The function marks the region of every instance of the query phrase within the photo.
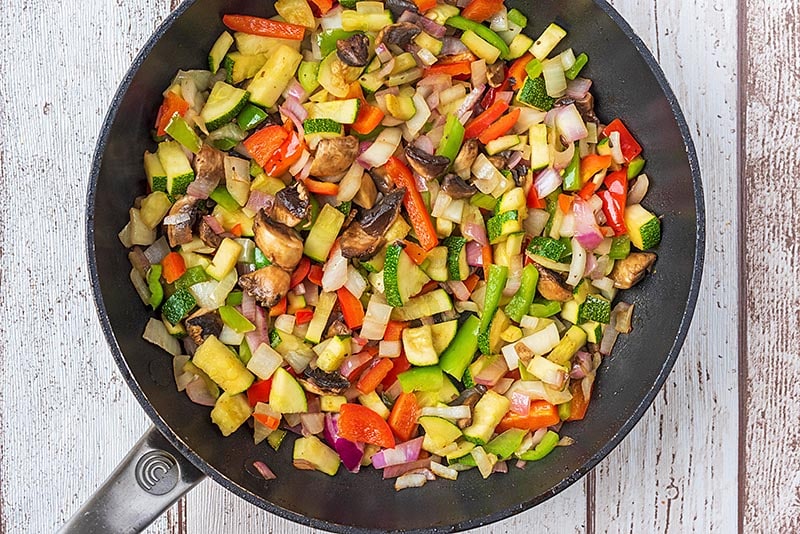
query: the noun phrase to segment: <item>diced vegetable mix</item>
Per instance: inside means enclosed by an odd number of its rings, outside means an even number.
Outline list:
[[[341,463],[353,473],[368,464],[397,479],[395,488],[419,487],[432,477],[456,479],[459,471],[476,467],[485,479],[515,458],[518,466],[543,458],[557,446],[562,422],[584,419],[601,357],[609,354],[619,333],[630,332],[632,305],[614,301],[618,290],[637,284],[653,264],[661,230],[659,218],[640,204],[648,187],[640,145],[619,117],[604,126],[595,113],[590,80],[579,77],[589,58],[562,45],[567,32],[552,23],[534,40],[526,34],[527,17],[495,0],[470,0],[462,10],[440,2],[419,1],[411,11],[398,12],[398,3],[281,0],[275,4],[282,20],[227,14],[222,19],[227,28],[208,53],[209,70],[180,71],[165,92],[153,129],[157,147],[143,156],[150,194],[137,201],[119,238],[131,251],[131,278],[142,300],[161,316],[148,322],[145,338],[173,354],[176,384],[196,403],[213,407],[211,418],[225,437],[252,419],[254,438],[278,449],[287,431],[305,435],[294,442],[294,466],[335,475]]]

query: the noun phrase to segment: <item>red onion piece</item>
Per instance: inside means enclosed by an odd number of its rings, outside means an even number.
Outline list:
[[[493,468],[492,472],[507,473],[508,471],[507,462],[505,461],[498,461],[493,467]]]
[[[509,371],[505,358],[501,357],[498,357],[489,365],[483,368],[478,374],[473,377],[476,384],[477,383],[492,387]]]
[[[425,32],[438,39],[442,39],[446,33],[446,28],[430,19],[421,16],[410,11],[405,11],[398,20],[398,22],[409,22],[418,26],[424,30]]]
[[[480,243],[476,241],[469,241],[466,246],[467,262],[469,266],[480,267],[482,266],[482,248]]]
[[[192,402],[204,406],[214,406],[216,402],[216,398],[212,396],[210,392],[206,386],[205,381],[200,377],[198,377],[194,380],[186,385],[185,391]]]
[[[472,114],[474,108],[480,100],[487,84],[483,84],[472,89],[456,112],[456,114],[462,124],[465,124]]]
[[[574,99],[581,99],[585,97],[589,90],[592,84],[591,80],[584,78],[578,77],[568,82],[566,92],[567,96]]]
[[[434,144],[427,135],[420,135],[414,142],[414,146],[419,149],[427,153],[432,155],[435,149]]]
[[[221,224],[214,216],[210,215],[206,215],[203,219],[215,234],[220,235],[224,233],[225,231]]]
[[[563,179],[557,171],[551,167],[547,167],[534,179],[534,186],[539,197],[540,198],[544,198],[558,188],[561,184]]]
[[[245,207],[250,210],[257,212],[262,209],[267,210],[268,211],[272,206],[274,202],[274,196],[257,189],[253,189],[250,193],[247,203]]]
[[[507,165],[508,169],[511,170],[517,167],[522,161],[522,156],[523,156],[521,151],[516,150],[511,152],[511,154],[509,157]]]
[[[469,300],[470,296],[470,292],[462,281],[448,281],[447,284],[453,293],[457,300],[462,301]]]
[[[321,413],[302,413],[300,416],[303,436],[315,435],[321,433],[324,427],[324,419],[325,415]]]
[[[298,81],[297,79],[292,79],[284,93],[286,100],[295,99],[301,103],[305,102],[309,95]]]
[[[334,448],[341,458],[342,462],[349,471],[356,473],[360,470],[361,462],[363,456],[364,448],[363,444],[353,442],[339,436],[338,425],[338,416],[329,413],[325,415],[324,436],[326,441]]]
[[[277,478],[273,471],[264,463],[260,461],[253,462],[253,467],[267,480],[272,480]]]
[[[304,135],[302,124],[305,119],[308,118],[308,112],[300,103],[298,99],[294,98],[287,98],[279,108],[280,112],[287,117],[292,120],[300,135]]]
[[[349,380],[355,371],[359,369],[369,361],[373,357],[367,352],[359,352],[348,357],[344,360],[339,370],[342,375]]]
[[[502,101],[508,104],[510,104],[514,94],[513,91],[502,91],[495,94],[495,101]]]
[[[527,415],[530,409],[531,398],[527,395],[516,391],[511,394],[510,401],[511,401],[510,410],[511,412],[522,415]]]
[[[383,479],[395,478],[416,469],[426,469],[430,467],[431,457],[421,459],[411,462],[387,467],[383,469]]]
[[[597,224],[595,216],[589,204],[578,196],[576,196],[571,209],[575,219],[575,236],[582,247],[588,250],[592,250],[598,246],[603,241],[604,237]]]
[[[256,315],[256,302],[254,298],[248,292],[243,292],[242,299],[242,313],[249,321],[254,322]],[[254,351],[258,347],[252,347]]]
[[[423,440],[423,436],[398,444],[393,449],[384,449],[377,453],[372,458],[373,466],[377,469],[382,469],[388,466],[398,465],[416,461],[419,457]]]
[[[489,244],[489,242],[485,227],[483,225],[473,222],[471,222],[464,225],[463,232],[464,237],[474,241],[481,245],[485,246]]]
[[[584,272],[584,277],[589,277],[596,268],[597,266],[597,259],[593,253],[587,253],[586,265]]]
[[[443,46],[440,55],[442,56],[455,55],[463,53],[469,50],[460,39],[455,37],[447,36],[443,40]]]

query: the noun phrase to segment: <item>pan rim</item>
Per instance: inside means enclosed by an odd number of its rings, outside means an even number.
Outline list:
[[[344,525],[302,515],[274,504],[239,485],[198,455],[165,421],[147,398],[130,369],[113,332],[100,287],[95,246],[94,218],[96,189],[107,141],[121,102],[144,61],[174,22],[199,0],[185,0],[164,19],[136,56],[114,94],[99,133],[92,161],[86,199],[86,251],[92,294],[101,327],[115,361],[132,393],[157,428],[179,452],[207,476],[244,500],[269,512],[302,525],[334,532],[349,533],[387,532],[382,529],[371,529]],[[529,509],[560,493],[583,477],[620,444],[641,419],[663,386],[676,361],[689,330],[700,292],[705,254],[705,207],[700,168],[695,147],[688,124],[672,89],[656,59],[627,22],[606,0],[592,0],[616,24],[638,52],[657,82],[669,104],[684,143],[692,178],[696,217],[696,236],[691,281],[687,300],[674,341],[654,382],[631,415],[614,435],[593,455],[576,470],[544,494],[489,515],[460,522],[449,526],[402,531],[407,532],[430,533],[455,532],[484,526],[507,518]]]

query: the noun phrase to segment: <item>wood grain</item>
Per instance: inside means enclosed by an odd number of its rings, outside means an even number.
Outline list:
[[[730,2],[711,5],[645,0],[634,2],[613,2],[657,57],[685,113],[698,152],[704,184],[707,214],[707,251],[701,294],[689,335],[677,363],[651,409],[630,435],[596,470],[596,532],[709,532],[728,533],[736,531],[737,451],[730,444],[737,439],[737,280],[735,269],[737,255],[736,122],[737,68],[736,9]]]
[[[800,290],[797,283],[800,246],[800,197],[796,185],[800,164],[797,157],[797,131],[800,126],[800,104],[797,99],[800,82],[797,68],[800,52],[800,8],[795,1],[745,0],[741,27],[751,39],[743,40],[742,68],[746,84],[742,86],[743,183],[747,186],[742,213],[745,226],[743,237],[743,267],[749,275],[743,293],[745,346],[743,351],[742,442],[741,447],[745,468],[742,473],[741,488],[742,532],[800,532],[800,360],[797,349],[800,329]]]

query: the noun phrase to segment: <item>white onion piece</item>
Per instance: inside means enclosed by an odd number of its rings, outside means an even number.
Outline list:
[[[577,77],[575,79],[568,82],[566,92],[569,97],[576,99],[582,99],[590,89],[593,81],[585,78]]]
[[[360,299],[367,287],[367,281],[359,272],[356,268],[351,265],[348,265],[347,270],[347,279],[344,286],[352,295],[358,299]]]
[[[463,282],[459,281],[448,281],[447,284],[453,293],[454,296],[460,301],[467,301],[470,297],[470,293],[466,286]]]
[[[455,420],[469,418],[471,415],[471,410],[469,406],[465,405],[459,405],[455,406],[439,407],[437,406],[423,407],[421,411],[421,416],[433,416],[451,420]]]
[[[341,6],[337,6],[336,8],[331,10],[323,17],[320,20],[322,30],[342,29],[342,12],[343,10]],[[318,39],[311,39],[312,43],[316,42]]]
[[[620,137],[619,132],[614,131],[609,136],[609,141],[611,152],[612,160],[616,163],[622,165],[625,161],[622,152]]]
[[[533,186],[536,188],[537,195],[541,200],[557,189],[561,185],[563,180],[560,174],[553,167],[547,167],[535,178]]]
[[[152,265],[160,263],[170,251],[170,249],[165,237],[162,236],[146,249],[144,251],[144,255],[150,263]]]
[[[286,332],[292,332],[294,329],[296,323],[296,319],[294,315],[286,314],[282,314],[275,318],[274,327],[279,330]]]
[[[191,358],[187,355],[178,355],[173,358],[173,372],[178,392],[186,389],[187,385],[196,378],[196,374],[184,371],[184,366]]]
[[[641,203],[649,188],[649,177],[645,174],[641,174],[635,181],[628,192],[626,204],[629,205]]]
[[[573,143],[568,143],[565,149],[561,151],[556,150],[554,145],[551,145],[551,154],[552,166],[557,170],[565,169],[570,163],[574,155],[575,147]]]
[[[570,48],[561,53],[558,57],[561,61],[563,70],[565,71],[571,68],[575,64],[576,60],[573,50]]]
[[[370,298],[365,315],[364,322],[361,331],[361,336],[369,340],[379,340],[383,338],[387,324],[390,319],[392,309],[377,292]]]
[[[486,62],[482,59],[471,62],[471,82],[474,87],[487,83],[487,73]]]
[[[146,326],[143,336],[145,340],[160,347],[175,357],[181,353],[180,344],[177,339],[170,335],[165,326],[162,322],[151,317]]]
[[[398,128],[385,128],[378,136],[373,144],[359,156],[358,161],[366,168],[371,168],[384,165],[394,153],[400,144],[402,137],[402,130]]]
[[[339,183],[339,189],[336,198],[338,202],[346,202],[352,200],[357,194],[361,186],[364,170],[356,161],[350,168]]]
[[[558,57],[543,61],[543,75],[545,82],[546,91],[548,95],[553,98],[557,98],[563,96],[566,90],[567,84],[566,78],[560,58]]]
[[[581,245],[577,238],[571,238],[572,252],[572,259],[570,266],[569,274],[566,281],[567,284],[574,286],[580,281],[585,270],[586,262],[586,250]]]
[[[381,340],[379,346],[379,353],[380,357],[393,358],[398,357],[401,352],[401,341],[391,341]]]
[[[203,378],[197,377],[186,386],[185,391],[192,402],[204,406],[214,406],[216,403],[216,399],[209,391]]]
[[[283,365],[283,357],[269,345],[266,343],[261,343],[253,353],[251,358],[247,365],[247,369],[254,373],[257,377],[263,380],[270,379],[277,368]],[[292,327],[288,330],[283,327],[278,327],[277,320],[275,326],[280,330],[287,332],[292,332],[294,320],[292,322]]]
[[[523,223],[524,229],[529,235],[536,236],[540,235],[544,229],[550,216],[546,210],[542,209],[528,209],[528,214]]]
[[[561,134],[564,141],[571,144],[575,141],[588,137],[588,131],[584,122],[574,103],[561,108],[555,119],[555,124]]]
[[[144,304],[149,306],[151,295],[148,285],[143,276],[134,268],[132,268],[129,274],[130,279],[137,293]]]
[[[323,267],[322,290],[326,292],[332,292],[337,290],[344,286],[347,280],[348,273],[347,270],[348,260],[342,256],[341,249],[338,245],[332,251],[330,257]]]

